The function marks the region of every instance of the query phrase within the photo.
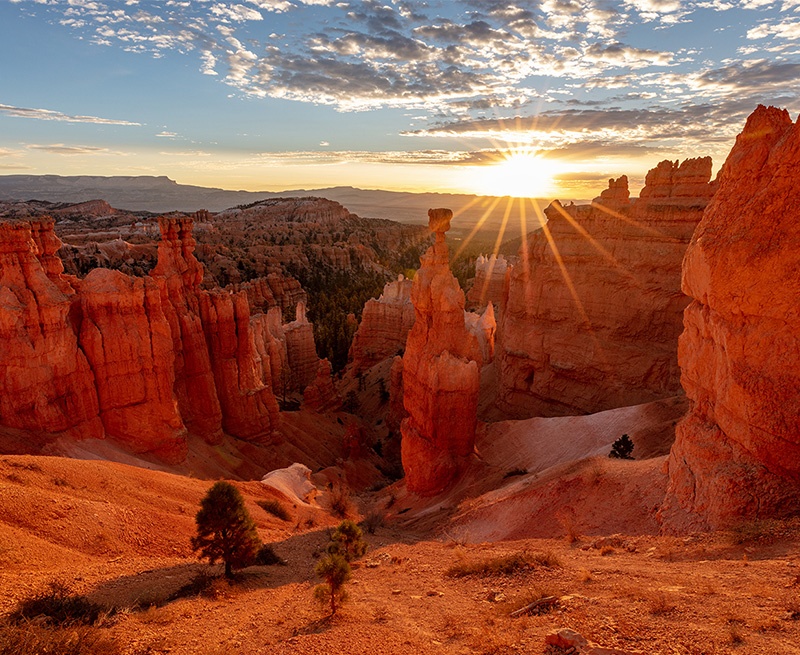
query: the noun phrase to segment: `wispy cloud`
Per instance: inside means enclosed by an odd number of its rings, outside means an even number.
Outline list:
[[[43,151],[53,154],[64,155],[79,155],[110,154],[110,149],[92,146],[72,145],[67,145],[58,143],[44,145],[30,144],[25,147],[29,149]]]
[[[31,108],[18,107],[4,104],[0,104],[0,113],[15,117],[36,119],[50,121],[60,121],[78,123],[88,123],[129,126],[141,126],[141,123],[122,120],[109,119],[85,115],[70,115],[54,110]]]

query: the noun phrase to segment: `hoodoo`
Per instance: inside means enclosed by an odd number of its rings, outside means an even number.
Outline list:
[[[403,383],[404,405],[409,416],[402,421],[402,461],[408,489],[420,495],[433,495],[447,488],[465,468],[474,449],[480,370],[483,363],[478,339],[465,325],[464,294],[449,268],[449,253],[445,238],[452,216],[450,209],[430,209],[429,214],[429,227],[436,237],[435,243],[421,258],[421,267],[414,278],[411,294],[415,312],[415,323],[408,336],[403,363]]]
[[[683,265],[683,290],[693,299],[684,316],[685,329],[680,338],[679,358],[683,385],[692,403],[691,411],[678,428],[669,461],[670,484],[661,516],[667,529],[715,528],[741,517],[778,516],[796,512],[800,498],[800,388],[800,202],[800,124],[792,122],[787,111],[759,106],[747,121],[721,171],[719,190],[694,234]]]
[[[677,162],[664,161],[648,173],[640,198],[630,203],[626,177],[610,180],[609,187],[589,205],[562,205],[556,200],[545,210],[547,221],[530,236],[520,251],[520,262],[511,269],[507,299],[499,314],[501,320],[498,340],[499,404],[508,416],[518,418],[592,413],[617,407],[648,402],[680,393],[677,340],[682,328],[682,313],[689,300],[680,290],[681,261],[692,234],[715,189],[710,181],[712,162],[708,157]]]

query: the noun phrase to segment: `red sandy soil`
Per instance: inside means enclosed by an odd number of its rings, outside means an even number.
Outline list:
[[[327,544],[329,527],[339,521],[317,508],[290,508],[292,519],[284,522],[263,511],[254,501],[278,496],[257,482],[238,482],[264,541],[270,541],[289,566],[253,567],[241,571],[233,585],[219,579],[208,594],[166,602],[167,597],[209,565],[198,563],[188,544],[194,532],[194,513],[210,482],[116,463],[27,456],[1,456],[0,461],[0,614],[11,610],[19,599],[43,589],[55,579],[93,600],[120,608],[97,628],[118,644],[125,655],[253,653],[297,654],[333,652],[358,654],[545,653],[544,635],[567,626],[602,645],[651,654],[800,653],[800,526],[792,522],[745,526],[750,532],[670,537],[642,534],[597,542],[586,536],[572,543],[563,538],[471,543],[466,533],[452,538],[407,517],[417,512],[401,488],[382,491],[377,502],[386,508],[387,523],[366,536],[371,548],[354,573],[348,602],[333,619],[312,600],[315,559]],[[552,553],[562,566],[553,568],[537,566],[507,576],[454,578],[444,575],[449,566],[520,552]],[[509,610],[534,590],[559,597],[558,606],[544,614],[511,619]],[[599,493],[612,493],[615,465],[603,471],[610,488],[590,483]],[[624,497],[609,497],[606,506],[624,502]]]

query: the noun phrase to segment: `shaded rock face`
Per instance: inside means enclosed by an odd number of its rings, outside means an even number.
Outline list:
[[[680,288],[680,266],[689,240],[716,187],[710,180],[712,163],[709,157],[678,162],[663,162],[649,172],[640,199],[629,202],[626,177],[610,181],[609,188],[589,205],[563,207],[556,200],[545,211],[548,222],[530,236],[520,251],[520,261],[510,272],[507,298],[501,310],[497,354],[499,376],[498,405],[508,416],[517,418],[592,413],[616,407],[643,403],[680,393],[677,340],[682,328],[682,313],[689,301]]]
[[[341,400],[337,393],[333,383],[332,372],[332,367],[327,358],[319,361],[316,377],[312,383],[307,386],[304,392],[304,405],[318,411],[329,411],[341,409]]]
[[[78,347],[78,324],[71,309],[75,295],[66,279],[62,278],[52,254],[58,240],[52,233],[53,220],[45,219],[38,221],[0,224],[0,423],[9,427],[55,434],[63,433],[74,438],[89,438],[103,436],[103,427],[98,415],[99,406],[94,376],[84,353]]]
[[[132,277],[110,269],[95,269],[82,281],[63,275],[51,218],[0,225],[0,425],[27,430],[53,438],[113,437],[135,453],[148,453],[174,463],[186,457],[188,432],[216,444],[224,432],[245,439],[260,440],[277,426],[278,408],[272,390],[282,369],[294,360],[309,381],[317,375],[318,359],[306,355],[308,336],[313,353],[313,328],[299,307],[299,320],[287,326],[280,325],[280,308],[251,318],[249,293],[200,289],[204,270],[193,255],[192,220],[180,215],[160,218],[161,238],[158,263],[149,277]]]
[[[442,491],[454,482],[467,464],[474,447],[480,372],[482,361],[481,349],[476,336],[467,330],[465,323],[464,295],[449,268],[449,255],[444,233],[448,229],[452,211],[439,209],[429,211],[430,229],[436,233],[436,242],[423,256],[412,286],[411,297],[415,311],[415,323],[408,336],[403,363],[403,402],[408,415],[402,422],[402,460],[408,490],[421,495],[433,495]]]
[[[407,336],[414,323],[415,317],[414,307],[411,301],[412,281],[400,275],[398,280],[386,284],[380,298],[368,300],[364,308],[361,321],[353,339],[349,354],[349,360],[353,364],[355,372],[366,370],[384,359],[397,353],[405,347]]]
[[[683,385],[692,403],[690,414],[677,428],[676,439],[668,463],[670,482],[661,516],[666,528],[719,527],[741,517],[774,516],[795,512],[800,498],[800,372],[798,361],[800,350],[800,192],[800,125],[791,121],[787,111],[759,106],[746,123],[721,171],[719,191],[707,209],[687,251],[683,271],[683,290],[693,299],[684,316],[685,329],[680,338],[679,358]]]

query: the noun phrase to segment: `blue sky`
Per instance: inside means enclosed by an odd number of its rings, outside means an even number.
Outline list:
[[[529,177],[531,194],[586,198],[604,186],[603,179],[628,173],[635,190],[647,169],[661,160],[711,155],[719,167],[748,114],[760,103],[786,106],[794,116],[800,108],[800,0],[725,0],[719,2],[684,0],[550,0],[509,3],[484,0],[441,2],[290,0],[197,1],[0,0],[0,173],[134,175],[167,175],[182,183],[259,191],[344,185],[402,190],[493,191],[489,166],[508,179],[503,166],[510,153],[524,151],[522,177]]]

